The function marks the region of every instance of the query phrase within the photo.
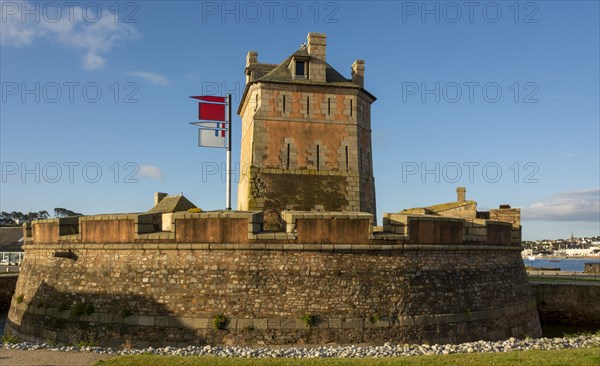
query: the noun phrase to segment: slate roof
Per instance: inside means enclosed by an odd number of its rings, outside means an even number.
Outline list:
[[[314,85],[353,88],[361,90],[374,100],[378,99],[359,85],[354,83],[351,79],[347,79],[330,65],[326,63],[326,82],[318,82],[309,80],[295,79],[289,69],[289,65],[294,57],[301,57],[309,61],[317,58],[310,55],[305,47],[302,47],[288,57],[282,62],[278,64],[255,63],[247,67],[254,72],[257,77],[247,83],[242,97],[242,101],[246,98],[249,88],[253,83],[258,82],[283,83],[288,84]],[[242,103],[240,103],[237,113],[241,113]]]
[[[325,84],[329,85],[334,84],[333,86],[344,86],[354,88],[361,88],[360,86],[352,82],[353,81],[344,77],[330,65],[326,63],[326,82],[318,82],[307,80],[302,80],[294,79],[292,74],[289,69],[289,65],[294,57],[301,57],[309,60],[315,58],[309,54],[305,49],[301,48],[275,67],[263,77],[258,78],[252,81],[283,82],[290,83],[322,85]]]
[[[9,252],[22,251],[23,237],[23,227],[0,227],[0,252]]]
[[[196,206],[183,195],[178,195],[174,196],[168,196],[162,199],[158,204],[147,212],[154,213],[168,213],[182,211],[186,211],[192,208],[196,208]]]

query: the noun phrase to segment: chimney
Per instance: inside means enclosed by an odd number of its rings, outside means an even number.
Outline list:
[[[307,37],[308,43],[308,52],[311,57],[308,67],[308,80],[318,82],[326,82],[326,35],[322,33],[309,33]]]
[[[258,63],[258,52],[254,51],[250,51],[247,53],[246,62],[246,67],[248,67],[252,65],[253,64]]]
[[[352,65],[352,69],[351,73],[352,77],[352,82],[363,87],[364,87],[364,81],[365,61],[363,60],[356,60]]]
[[[168,195],[167,193],[157,192],[155,192],[154,195],[154,206],[155,206],[163,199]]]
[[[326,34],[322,33],[316,33],[310,32],[307,37],[308,45],[308,51],[309,55],[316,57],[322,60],[322,61],[326,61]]]
[[[457,202],[465,202],[466,198],[466,188],[464,187],[458,187],[456,191],[457,191]]]
[[[248,68],[257,63],[258,63],[258,52],[254,51],[250,51],[247,53],[246,62],[246,67],[245,71],[246,75],[246,83],[247,83],[253,80],[254,78],[252,74],[252,71]]]

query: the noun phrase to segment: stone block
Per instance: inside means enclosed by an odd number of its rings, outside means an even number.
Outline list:
[[[342,319],[328,319],[328,327],[331,329],[341,329],[342,327]]]
[[[364,319],[358,318],[353,318],[349,319],[345,319],[343,323],[342,324],[342,328],[345,329],[362,329],[364,326]]]
[[[281,320],[279,319],[267,319],[267,323],[268,329],[272,329],[277,330],[282,329],[281,326]]]
[[[282,331],[284,329],[288,330],[293,329],[297,329],[297,319],[281,319],[281,327]]]
[[[142,326],[154,326],[155,321],[155,317],[151,316],[139,316],[138,319],[138,324]]]
[[[254,329],[259,330],[264,330],[268,329],[268,320],[266,319],[248,319],[252,321],[252,324],[250,324]],[[240,328],[243,330],[246,325],[245,325]],[[240,326],[239,322],[238,325],[239,326]]]
[[[169,317],[155,317],[155,326],[160,327],[168,327],[169,325]]]
[[[179,317],[176,319],[178,319],[180,326],[184,327],[188,329],[194,329],[195,327],[195,318],[189,317]]]

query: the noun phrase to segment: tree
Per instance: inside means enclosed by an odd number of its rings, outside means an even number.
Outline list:
[[[3,211],[0,214],[0,221],[4,224],[14,224],[14,221],[11,214],[7,212]]]
[[[58,218],[64,217],[77,216],[84,216],[80,213],[77,213],[67,209],[63,208],[55,208],[54,211],[54,216]]]

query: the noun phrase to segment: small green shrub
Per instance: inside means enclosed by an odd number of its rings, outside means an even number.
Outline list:
[[[45,339],[44,342],[46,344],[49,346],[53,347],[57,346],[57,342],[54,340],[49,339]]]
[[[92,314],[94,312],[94,308],[92,304],[90,303],[74,303],[72,307],[72,312],[76,315],[84,315],[82,314],[88,315]]]
[[[76,345],[78,348],[87,347],[96,347],[99,345],[98,344],[92,336],[87,336],[83,339],[79,340],[76,344]]]
[[[192,208],[188,209],[188,212],[191,213],[199,213],[203,212],[203,210],[199,208]]]
[[[16,300],[17,304],[19,304],[23,302],[24,300],[24,296],[22,293],[20,296],[19,294],[16,298]]]
[[[315,320],[315,318],[313,315],[309,314],[304,314],[302,318],[302,320],[306,327],[310,327],[314,324]]]
[[[11,334],[13,333],[9,333],[2,336],[2,343],[5,344],[16,344],[21,342],[21,340],[18,336]]]
[[[217,314],[213,319],[213,326],[215,329],[216,330],[221,330],[226,328],[227,322],[227,318],[222,314]]]
[[[20,342],[20,338],[12,334],[7,334],[2,336],[2,343],[5,344],[15,344]]]
[[[371,315],[370,320],[373,323],[377,323],[380,319],[380,315],[377,313]]]

